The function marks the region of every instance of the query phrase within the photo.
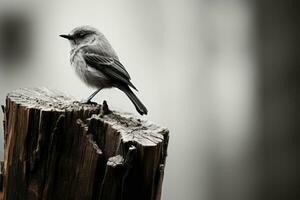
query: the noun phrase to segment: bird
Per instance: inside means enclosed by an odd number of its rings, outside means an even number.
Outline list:
[[[105,36],[97,29],[91,26],[83,25],[85,26],[79,26],[75,28],[68,34],[63,34],[59,36],[68,40],[71,46],[70,57],[70,62],[79,77],[89,86],[96,88],[96,91],[91,94],[83,103],[90,104],[93,97],[101,90],[105,88],[117,88],[125,93],[134,105],[137,111],[141,115],[145,115],[149,112],[142,102],[138,98],[132,90],[133,89],[138,91],[131,81],[130,75],[120,61],[118,56]]]

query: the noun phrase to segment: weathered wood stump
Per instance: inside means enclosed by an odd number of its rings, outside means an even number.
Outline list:
[[[5,145],[4,165],[2,170],[3,178],[3,199],[8,200],[40,199],[67,200],[148,200],[160,200],[165,162],[167,154],[168,136],[168,130],[147,121],[139,119],[129,114],[117,112],[109,110],[106,103],[99,105],[85,105],[74,101],[74,99],[56,91],[42,88],[22,89],[12,92],[7,96],[5,110],[4,135]]]

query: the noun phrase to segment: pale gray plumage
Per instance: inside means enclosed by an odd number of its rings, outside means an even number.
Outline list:
[[[69,40],[71,45],[70,59],[71,63],[79,77],[88,85],[98,89],[87,99],[86,103],[89,103],[94,96],[103,88],[108,88],[115,87],[123,91],[127,95],[134,105],[137,111],[142,115],[147,113],[147,109],[137,97],[130,88],[137,90],[135,86],[131,83],[129,74],[119,60],[117,55],[104,35],[95,28],[88,26],[81,26],[72,30],[70,34],[66,35],[60,35],[60,36]]]

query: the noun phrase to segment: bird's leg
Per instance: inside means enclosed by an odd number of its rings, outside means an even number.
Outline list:
[[[89,104],[93,102],[91,102],[92,98],[103,88],[100,88],[98,89],[90,95],[87,99],[87,101],[86,99],[83,103]]]

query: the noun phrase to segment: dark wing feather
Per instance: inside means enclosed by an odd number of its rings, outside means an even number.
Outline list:
[[[124,73],[128,76],[129,79],[131,79],[129,74],[125,68],[121,63],[122,62],[118,62],[120,61],[116,59],[114,60],[115,62],[114,61],[115,65],[116,65],[121,68],[122,68]]]
[[[83,54],[83,57],[87,64],[91,67],[95,68],[111,78],[116,81],[124,83],[130,86],[136,90],[137,90],[135,86],[130,82],[130,77],[128,73],[125,69],[123,65],[116,59],[109,57],[100,55],[93,53],[87,53],[87,52]]]

